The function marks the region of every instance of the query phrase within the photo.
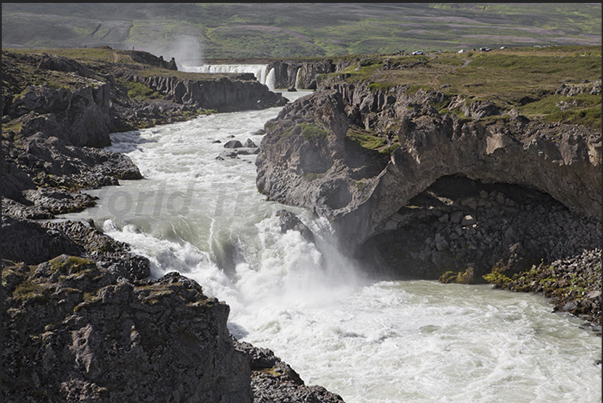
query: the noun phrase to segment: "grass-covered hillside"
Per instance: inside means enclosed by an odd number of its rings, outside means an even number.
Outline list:
[[[107,45],[117,49],[139,49],[183,62],[198,63],[204,59],[271,57],[302,57],[373,53],[392,53],[402,50],[458,50],[462,48],[551,45],[601,45],[601,4],[553,3],[500,3],[313,3],[20,3],[2,3],[2,46],[9,47],[81,48]]]
[[[533,119],[542,119],[546,121],[582,124],[593,127],[601,128],[601,91],[593,93],[593,87],[600,88],[602,71],[601,46],[558,46],[560,47],[498,49],[487,52],[470,52],[459,54],[455,52],[430,53],[422,56],[380,55],[356,57],[357,62],[351,64],[345,71],[331,74],[350,83],[368,81],[371,88],[380,89],[403,85],[408,86],[409,94],[420,89],[443,92],[453,99],[457,94],[468,100],[490,100],[502,110],[517,109],[521,114]],[[450,104],[432,105],[442,112],[461,112],[449,108]]]

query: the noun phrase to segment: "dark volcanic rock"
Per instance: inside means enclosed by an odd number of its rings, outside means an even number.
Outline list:
[[[109,133],[114,130],[114,115],[111,108],[111,93],[114,87],[110,84],[99,82],[98,86],[91,86],[75,89],[71,91],[63,88],[58,90],[50,87],[41,86],[37,87],[29,87],[30,91],[14,101],[9,108],[9,115],[14,116],[21,116],[22,126],[21,133],[26,137],[42,131],[48,136],[58,137],[70,145],[100,147],[110,145]]]
[[[251,139],[247,139],[243,145],[243,147],[250,148],[256,148],[257,146]]]
[[[429,94],[414,94],[412,98],[397,96],[394,104],[374,98],[370,93],[363,99],[355,89],[354,94],[333,90],[319,92],[287,106],[266,128],[267,134],[262,142],[257,160],[258,174],[256,182],[259,191],[280,202],[307,207],[328,218],[333,219],[345,245],[352,248],[378,232],[377,228],[410,200],[443,176],[460,174],[486,182],[510,183],[535,188],[554,197],[572,210],[595,217],[601,217],[601,136],[586,128],[567,125],[560,138],[552,134],[558,130],[534,121],[527,127],[519,122],[503,125],[484,126],[480,121],[465,123],[454,116],[433,115],[429,109],[418,113],[408,107],[408,103],[431,99]],[[367,99],[376,100],[366,111],[385,109],[398,118],[387,117],[388,124],[398,124],[400,147],[394,150],[385,168],[375,177],[359,177],[352,162],[346,156],[345,142],[348,120],[346,113],[349,102],[363,108]],[[321,127],[329,133],[322,138],[304,136],[299,128],[302,123]],[[356,180],[364,180],[360,187]]]
[[[14,218],[3,215],[2,220],[2,238],[3,258],[18,262],[24,262],[28,264],[37,264],[55,257],[61,254],[79,255],[83,252],[82,247],[71,240],[66,234],[54,231],[43,227],[34,221],[22,219]]]
[[[132,76],[133,81],[140,82],[164,95],[169,99],[177,103],[205,109],[212,109],[220,112],[262,109],[275,106],[282,106],[289,101],[280,94],[272,92],[264,85],[255,80],[233,80],[223,77],[218,79],[200,80],[181,80],[174,77],[150,77]]]
[[[224,148],[239,148],[243,147],[243,144],[238,140],[230,140],[224,144]]]
[[[63,255],[37,266],[19,265],[4,267],[3,276],[10,285],[5,292],[3,369],[5,402],[39,401],[42,396],[51,401],[164,401],[251,402],[250,371],[246,356],[234,348],[226,326],[229,306],[203,295],[200,287],[191,280],[172,274],[158,280],[131,282],[117,279],[117,275],[100,267],[91,260]]]
[[[246,342],[239,342],[234,340],[236,349],[246,354],[249,359],[251,370],[251,384],[254,398],[252,402],[257,403],[286,402],[295,403],[313,402],[318,403],[342,403],[343,399],[338,395],[334,394],[319,386],[307,386],[298,374],[287,364],[279,358],[269,349],[257,348]]]
[[[289,230],[294,230],[300,232],[305,239],[310,242],[314,242],[314,235],[310,229],[293,213],[289,211],[285,210],[280,210],[275,213],[280,219],[281,228],[281,232],[285,233]]]

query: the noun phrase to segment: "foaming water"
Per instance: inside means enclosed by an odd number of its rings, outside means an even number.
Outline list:
[[[108,235],[132,245],[135,252],[150,258],[153,278],[175,270],[199,282],[207,295],[216,297],[230,304],[229,330],[238,338],[272,350],[294,368],[308,384],[319,384],[342,396],[348,402],[601,402],[601,348],[601,339],[581,327],[577,319],[551,312],[551,306],[542,296],[493,290],[488,286],[445,285],[430,281],[375,282],[369,279],[333,246],[331,228],[326,220],[314,217],[310,211],[267,201],[255,190],[255,155],[242,155],[237,159],[216,159],[231,136],[243,142],[248,138],[259,144],[263,137],[253,134],[280,111],[276,109],[211,115],[190,121],[134,132],[114,134],[112,150],[128,153],[146,179],[88,192],[100,197],[97,207],[64,217],[75,219],[92,218]],[[316,243],[307,242],[297,231],[281,232],[276,211],[284,208],[293,212],[315,233]],[[292,99],[309,93],[301,91],[287,95]]]

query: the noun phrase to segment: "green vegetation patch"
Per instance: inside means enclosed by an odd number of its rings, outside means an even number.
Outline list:
[[[320,127],[310,124],[303,123],[300,124],[301,128],[301,134],[306,140],[313,141],[321,140],[325,139],[328,135],[328,131]]]
[[[506,287],[512,280],[508,277],[503,274],[493,270],[492,272],[483,276],[484,279],[489,283],[501,288],[506,288]]]
[[[377,150],[382,148],[387,145],[387,141],[385,138],[376,136],[368,133],[359,131],[360,130],[350,128],[347,132],[346,136],[364,148],[373,150]]]
[[[305,139],[309,141],[315,141],[322,140],[326,139],[328,135],[328,131],[325,129],[317,126],[313,124],[305,123],[301,123],[283,132],[283,137],[286,137],[294,135],[298,136],[301,135]]]
[[[601,126],[602,110],[601,105],[597,106],[598,107],[577,110],[565,111],[559,111],[549,114],[543,118],[544,120],[569,124],[578,124],[597,128],[601,130],[602,124]]]
[[[49,261],[51,270],[54,273],[58,273],[62,275],[80,274],[80,273],[89,271],[96,268],[95,262],[91,260],[74,256],[65,256],[63,255],[52,259]]]
[[[384,91],[395,87],[406,88],[405,94],[412,95],[420,90],[443,92],[450,99],[459,95],[467,99],[489,100],[503,110],[518,109],[521,114],[531,119],[542,119],[547,121],[579,124],[600,128],[601,95],[591,95],[587,92],[569,97],[555,94],[561,84],[589,88],[593,82],[601,80],[601,46],[560,46],[557,47],[500,50],[460,54],[442,53],[426,56],[394,56],[390,55],[357,57],[348,68],[340,72],[327,75],[336,79],[343,79],[349,83],[367,82],[370,89]],[[433,106],[440,111],[446,111],[448,101]],[[338,62],[346,58],[333,58]]]
[[[570,124],[578,124],[601,129],[601,95],[579,94],[571,97],[560,95],[553,95],[545,96],[541,99],[526,104],[518,109],[524,115],[532,118],[541,117],[546,121]]]
[[[304,179],[305,180],[310,182],[317,179],[323,178],[326,174],[324,173],[317,173],[309,172],[305,174]]]
[[[141,100],[145,100],[156,99],[161,98],[161,95],[156,91],[140,83],[132,81],[124,81],[123,83],[127,89],[127,93],[130,99]]]

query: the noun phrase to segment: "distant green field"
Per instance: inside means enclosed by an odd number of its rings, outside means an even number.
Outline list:
[[[269,57],[304,57],[375,53],[394,53],[401,50],[452,51],[485,47],[532,47],[536,45],[601,45],[601,4],[567,3],[469,3],[173,3],[2,3],[2,47],[77,48],[107,45],[117,49],[139,49],[190,63],[210,59]]]

